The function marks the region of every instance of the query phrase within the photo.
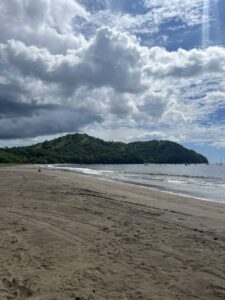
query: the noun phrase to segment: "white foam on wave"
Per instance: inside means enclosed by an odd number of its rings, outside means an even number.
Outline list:
[[[101,171],[99,171],[87,168],[73,167],[67,167],[55,166],[49,165],[48,168],[52,168],[52,169],[68,171],[73,172],[77,172],[87,174],[100,175],[101,173]]]
[[[114,171],[102,170],[97,170],[89,168],[75,167],[64,167],[60,166],[48,165],[47,168],[49,168],[59,170],[63,170],[65,171],[76,172],[91,175],[101,175],[109,173],[114,173]]]
[[[172,179],[168,179],[167,181],[168,183],[177,184],[182,184],[186,183],[186,182],[179,180]]]

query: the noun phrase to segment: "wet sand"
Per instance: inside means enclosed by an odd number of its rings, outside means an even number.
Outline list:
[[[0,167],[0,299],[66,300],[71,299],[77,300],[106,299],[114,300],[137,299],[225,299],[225,205],[187,198],[122,183],[106,181],[65,172],[43,170],[39,173],[37,167]]]

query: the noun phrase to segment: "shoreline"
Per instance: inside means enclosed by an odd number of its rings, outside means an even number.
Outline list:
[[[0,168],[0,187],[1,191],[0,206],[0,299],[58,300],[62,299],[103,300],[128,300],[201,299],[224,299],[225,291],[225,241],[224,237],[225,219],[225,205],[218,203],[186,198],[121,182],[102,180],[89,176],[66,172],[44,169],[38,172],[39,166],[15,166]]]
[[[198,197],[193,195],[189,195],[174,191],[166,190],[166,188],[160,187],[155,187],[146,185],[139,183],[132,182],[123,180],[114,179],[110,179],[102,177],[98,177],[97,175],[85,174],[81,172],[77,171],[68,170],[61,168],[53,168],[43,167],[44,170],[64,172],[73,173],[78,175],[87,177],[92,178],[94,178],[105,181],[117,182],[130,185],[133,186],[137,186],[151,190],[160,192],[173,195],[176,196],[180,196],[185,198],[194,199],[202,201],[217,203],[225,205],[225,198],[224,201],[217,200],[205,198],[203,197]]]
[[[152,187],[147,185],[137,184],[139,183],[134,183],[127,181],[122,181],[110,179],[103,178],[97,177],[94,178],[105,180],[107,181],[118,182],[134,186],[139,186],[139,187],[151,190],[156,191],[163,193],[186,198],[199,200],[202,201],[210,202],[214,203],[225,204],[225,199],[224,202],[221,201],[198,197],[190,195],[186,195],[178,192],[174,192],[166,190],[161,189],[156,187]],[[88,175],[82,175],[85,176],[90,176]],[[83,174],[78,174],[81,175]]]
[[[204,203],[211,206],[218,207],[225,209],[225,203],[223,202],[211,200],[206,199],[192,196],[185,195],[178,193],[167,191],[162,190],[152,187],[146,186],[139,184],[117,180],[110,179],[98,177],[87,174],[77,173],[72,171],[62,170],[51,170],[45,169],[43,170],[51,172],[53,171],[57,173],[59,175],[64,173],[70,175],[70,174],[75,177],[78,177],[85,178],[92,181],[92,179],[95,184],[99,184],[102,182],[112,184],[112,186],[117,186],[118,184],[121,189],[125,188],[129,189],[130,187],[134,192],[137,188],[138,190],[147,192],[145,193],[151,195],[151,191],[155,197],[162,198],[163,198],[164,202],[168,197],[171,201],[172,198],[176,204],[180,201],[183,203],[194,205],[195,201],[197,206]],[[136,202],[130,202],[128,203],[135,204],[139,205],[138,201]],[[146,206],[148,206],[148,203],[145,203]],[[188,201],[186,200],[189,199]]]

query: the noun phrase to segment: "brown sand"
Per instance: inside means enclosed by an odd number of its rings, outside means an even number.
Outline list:
[[[183,299],[225,299],[225,205],[176,196],[125,184],[105,181],[64,172],[43,170],[40,174],[36,167],[10,167],[0,169],[0,299],[40,299],[45,300],[84,299],[113,299]]]

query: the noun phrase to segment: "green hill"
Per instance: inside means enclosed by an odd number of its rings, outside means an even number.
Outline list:
[[[11,148],[7,149],[0,149],[0,163],[82,163],[112,163],[169,163],[208,163],[208,159],[192,150],[189,150],[176,143],[168,141],[154,141],[126,143],[118,142],[107,142],[100,139],[89,136],[85,134],[80,134],[76,133],[67,135],[50,141],[46,141],[32,146]]]

